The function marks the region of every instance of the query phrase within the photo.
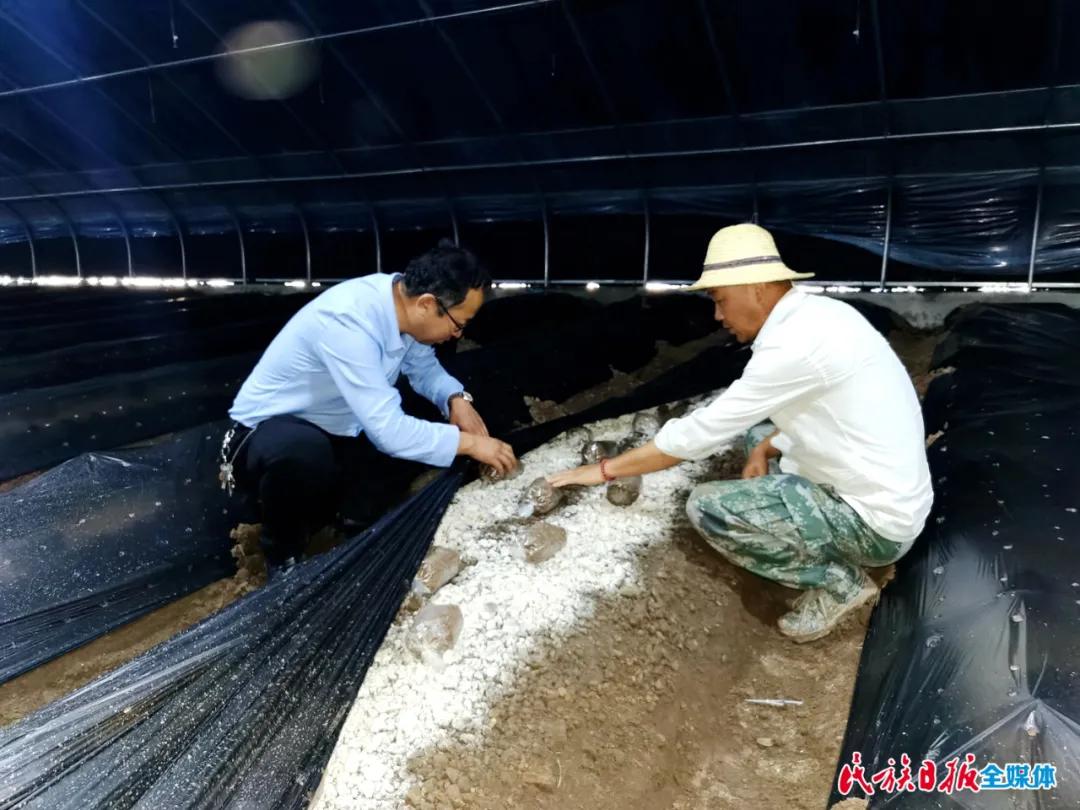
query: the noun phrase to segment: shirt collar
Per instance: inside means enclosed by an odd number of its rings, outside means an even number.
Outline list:
[[[394,296],[394,283],[401,278],[401,274],[386,274],[378,279],[384,286],[382,298],[382,311],[385,321],[383,329],[386,341],[386,350],[393,352],[402,350],[406,347],[398,324]]]
[[[786,319],[806,298],[806,293],[796,287],[792,287],[776,304],[766,320],[752,344],[752,348],[756,349],[773,327]]]

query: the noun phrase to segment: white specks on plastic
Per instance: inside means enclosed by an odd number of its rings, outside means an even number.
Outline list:
[[[933,573],[936,575],[940,575],[944,573],[944,569],[945,570],[943,566],[938,566],[933,569]]]
[[[1009,666],[1010,671],[1015,673],[1019,671],[1019,666],[1015,664],[1013,664]]]
[[[1039,735],[1039,728],[1035,710],[1032,710],[1025,722],[1023,728],[1029,737],[1034,737]]]
[[[1013,544],[1007,544],[1002,546],[1003,550],[1008,551],[1012,550],[1014,548]]]
[[[925,646],[930,649],[936,648],[943,638],[942,634],[938,633],[934,633],[928,637],[925,642]]]
[[[1023,614],[1018,612],[1019,613],[1015,613],[1011,616],[1011,620],[1015,623],[1020,623],[1024,621],[1024,618]]]

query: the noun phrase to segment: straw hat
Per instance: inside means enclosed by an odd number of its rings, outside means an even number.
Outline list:
[[[773,238],[768,231],[754,224],[747,223],[726,227],[716,232],[709,243],[702,274],[698,281],[687,289],[691,290],[813,278],[814,273],[796,273],[786,266],[781,260]]]

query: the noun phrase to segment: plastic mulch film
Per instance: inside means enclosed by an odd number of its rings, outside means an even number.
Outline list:
[[[308,294],[225,294],[170,300],[145,300],[133,297],[127,307],[99,307],[85,311],[74,298],[69,311],[66,299],[54,300],[52,308],[44,311],[19,311],[6,313],[0,324],[0,351],[5,358],[66,348],[89,342],[130,340],[176,333],[189,334],[198,330],[218,327],[236,320],[266,319],[281,323],[312,298]],[[218,355],[231,353],[229,349],[223,348]]]
[[[184,432],[152,446],[110,453],[87,453],[0,496],[0,683],[231,572],[228,533],[235,520],[224,495],[216,485],[217,452],[224,432],[223,422]]]
[[[56,808],[123,807],[181,808],[305,806],[316,786],[347,711],[445,511],[463,478],[460,464],[341,548],[303,564],[189,630],[0,733],[0,807]]]
[[[1080,567],[1073,547],[1080,534],[1080,470],[1073,461],[1080,451],[1080,314],[1065,307],[1026,305],[1011,307],[969,307],[953,315],[934,364],[957,369],[932,383],[925,405],[928,433],[944,432],[929,449],[937,503],[927,527],[912,551],[897,565],[897,577],[884,591],[866,637],[840,766],[850,765],[859,752],[867,779],[908,755],[914,771],[932,759],[939,784],[947,777],[948,761],[973,755],[976,770],[993,763],[1007,773],[1009,763],[1028,767],[1022,781],[1035,786],[1037,765],[1056,767],[1056,789],[884,793],[878,789],[870,799],[870,808],[1072,808],[1080,806],[1080,601]]]
[[[159,366],[148,370],[97,377],[65,385],[0,395],[0,445],[5,449],[0,459],[0,481],[54,465],[82,453],[125,445],[214,420],[225,414],[243,379],[258,359],[257,353],[247,353],[198,362]]]
[[[112,374],[137,372],[175,363],[205,361],[231,354],[261,350],[270,342],[287,320],[287,315],[276,318],[233,319],[220,325],[186,331],[174,331],[128,338],[82,342],[56,349],[29,354],[0,357],[0,395],[27,389],[54,387]]]
[[[26,299],[26,308],[16,309],[0,317],[0,447],[0,481],[48,467],[86,452],[112,448],[220,418],[260,352],[292,314],[311,298],[307,295],[238,294],[202,297],[146,298],[133,293],[127,304],[107,298],[86,298],[71,290],[71,301],[46,292],[16,290],[11,300]]]

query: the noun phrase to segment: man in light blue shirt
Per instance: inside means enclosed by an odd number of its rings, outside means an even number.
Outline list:
[[[411,261],[402,275],[376,274],[346,281],[326,291],[302,308],[273,340],[241,388],[229,413],[235,424],[223,447],[223,476],[231,478],[259,510],[262,522],[261,540],[270,566],[286,566],[301,553],[310,534],[331,523],[340,509],[344,482],[342,468],[343,443],[363,433],[379,451],[391,456],[446,467],[459,455],[466,455],[506,473],[517,464],[511,446],[490,436],[464,387],[440,365],[431,346],[459,336],[480,307],[490,278],[473,254],[443,241],[437,248]],[[410,416],[402,410],[400,392],[393,386],[402,372],[416,391],[437,406],[449,421],[438,423]]]

